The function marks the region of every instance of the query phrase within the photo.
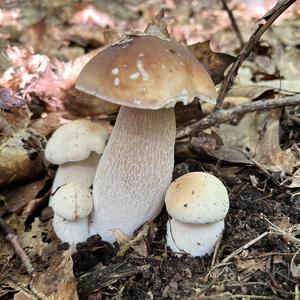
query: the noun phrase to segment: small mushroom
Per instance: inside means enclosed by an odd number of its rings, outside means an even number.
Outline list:
[[[78,183],[88,188],[93,184],[93,182],[97,166],[99,162],[100,156],[103,152],[108,138],[108,133],[106,129],[100,125],[87,120],[75,120],[58,128],[51,137],[48,142],[46,147],[45,154],[46,159],[51,163],[59,165],[52,187],[52,194],[61,186],[69,182]],[[52,206],[52,197],[50,197],[49,206]]]
[[[167,210],[172,219],[169,220],[167,226],[167,245],[175,252],[180,254],[187,253],[193,256],[202,256],[212,253],[216,242],[224,229],[224,219],[229,209],[229,201],[227,189],[218,178],[210,174],[202,172],[193,172],[184,175],[175,180],[168,188],[165,198],[165,202]]]
[[[89,236],[89,219],[88,217],[92,210],[93,206],[92,196],[89,189],[77,183],[68,183],[59,188],[53,196],[52,199],[52,208],[54,212],[53,221],[53,227],[56,234],[61,241],[66,242],[70,244],[74,244],[85,241]]]
[[[128,235],[132,235],[135,230],[147,221],[154,219],[159,213],[163,205],[163,198],[166,190],[171,181],[174,164],[174,149],[176,129],[174,107],[177,102],[190,103],[196,96],[204,100],[214,102],[216,95],[215,85],[209,75],[201,64],[186,47],[172,40],[167,36],[162,37],[152,36],[148,32],[130,36],[126,39],[112,45],[100,52],[84,67],[79,76],[75,88],[121,106],[112,134],[101,159],[96,173],[93,187],[94,209],[91,218],[91,230],[101,235],[102,239],[111,242],[116,241],[111,229],[119,229]]]

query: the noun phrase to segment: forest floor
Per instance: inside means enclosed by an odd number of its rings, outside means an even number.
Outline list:
[[[34,269],[30,275],[5,235],[0,234],[0,299],[224,299],[300,299],[300,111],[298,106],[251,112],[237,119],[234,124],[223,124],[205,129],[192,136],[180,135],[188,126],[212,110],[204,105],[201,112],[197,102],[189,111],[179,106],[176,111],[178,137],[176,141],[174,179],[188,172],[205,171],[217,176],[229,190],[230,208],[225,221],[225,230],[213,254],[200,258],[185,255],[177,257],[166,247],[165,238],[168,215],[165,208],[155,220],[146,223],[128,243],[109,245],[97,235],[75,246],[60,243],[52,229],[52,211],[47,207],[56,167],[47,163],[44,158],[45,143],[56,128],[70,120],[86,117],[99,122],[111,130],[119,107],[103,102],[92,103],[74,88],[75,81],[84,64],[104,45],[108,31],[143,31],[150,20],[164,7],[170,35],[176,40],[188,45],[209,40],[213,51],[237,56],[242,48],[221,1],[164,0],[150,1],[97,1],[86,3],[59,1],[12,2],[0,5],[0,137],[0,216],[8,226],[14,230]],[[225,99],[224,107],[232,107],[265,99],[269,101],[300,94],[300,5],[296,3],[286,10],[263,36],[251,55],[242,65],[232,87]],[[256,28],[258,19],[269,9],[272,1],[266,1],[265,6],[254,0],[250,7],[238,1],[228,1],[245,43]]]

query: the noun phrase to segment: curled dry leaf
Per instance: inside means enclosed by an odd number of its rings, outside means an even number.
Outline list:
[[[0,88],[0,145],[4,142],[19,130],[27,127],[29,123],[30,119],[30,115],[31,115],[26,103],[23,99],[13,96],[12,90],[4,88]]]
[[[110,27],[111,28],[115,28],[115,21],[108,15],[104,13],[97,9],[94,5],[86,3],[82,3],[81,5],[77,5],[77,10],[69,21],[71,24],[84,25],[96,25],[101,27],[102,28]]]
[[[5,199],[6,205],[5,205],[8,212],[15,213],[21,213],[25,206],[30,202],[35,199],[36,199],[37,196],[45,186],[46,183],[49,178],[50,177],[46,176],[41,179],[37,180],[36,181],[19,185],[8,190],[5,190],[1,193],[4,195]]]
[[[70,299],[74,300],[78,299],[77,291],[77,287],[76,280],[73,273],[73,264],[72,255],[74,252],[74,248],[71,248],[63,253],[59,253],[59,255],[53,255],[50,259],[48,268],[42,272],[38,272],[33,278],[31,282],[31,289],[37,291],[39,295],[43,295],[42,299],[48,300],[55,299]]]
[[[46,141],[44,136],[29,128],[28,127],[31,115],[24,100],[14,97],[9,89],[0,89],[0,173],[0,186],[2,186],[13,182],[35,177],[41,174],[45,167],[43,155],[43,149]]]
[[[290,183],[289,188],[299,188],[300,186],[300,169],[299,167],[293,175],[292,178],[292,182]]]
[[[251,160],[261,165],[265,168],[272,171],[279,171],[287,173],[291,173],[295,165],[299,160],[291,150],[292,149],[282,150],[279,143],[279,119],[281,114],[281,110],[273,110],[266,112],[260,112],[250,113],[244,116],[238,125],[234,126],[225,124],[221,125],[216,130],[223,142],[225,146],[239,151],[247,156]]]
[[[13,66],[6,70],[3,75],[0,79],[0,84],[5,87],[12,89],[14,91],[21,91],[31,82],[38,77],[40,73],[45,71],[49,63],[49,59],[46,55],[34,54],[32,47],[9,47],[3,51],[7,58]]]
[[[213,80],[215,84],[220,83],[224,78],[224,73],[228,66],[234,62],[236,58],[230,55],[222,53],[216,53],[211,50],[209,45],[209,41],[198,43],[188,46],[189,49],[194,55],[204,66]]]
[[[151,222],[146,222],[134,237],[131,237],[127,235],[119,229],[113,229],[112,231],[120,247],[120,248],[117,254],[120,256],[124,256],[131,248],[137,253],[141,256],[146,257],[148,256],[148,251],[147,244],[146,242],[149,230],[157,230],[154,228],[150,228],[154,226],[152,226]]]
[[[66,117],[82,117],[92,115],[109,114],[118,110],[118,106],[85,94],[75,90],[75,82],[78,75],[84,66],[99,50],[89,53],[69,62],[63,62],[56,59],[51,60],[45,55],[34,54],[33,50],[28,47],[22,48],[14,47],[6,48],[6,54],[13,66],[6,71],[0,79],[0,84],[17,92],[21,92],[24,96],[32,94],[36,95],[42,101],[46,103],[48,111],[58,111]]]
[[[0,145],[0,186],[1,186],[26,179],[31,179],[40,175],[45,169],[45,163],[43,155],[43,151],[46,141],[45,137],[39,134],[32,129],[19,130],[19,131],[6,141]]]

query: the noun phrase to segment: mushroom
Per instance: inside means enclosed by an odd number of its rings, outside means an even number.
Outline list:
[[[90,236],[89,231],[89,219],[88,217],[92,210],[93,206],[92,194],[88,188],[77,183],[68,183],[59,188],[54,195],[52,199],[52,208],[54,212],[53,221],[53,227],[55,232],[59,239],[70,244],[74,244],[85,241]]]
[[[224,229],[224,219],[229,209],[229,200],[226,188],[218,178],[210,174],[202,172],[193,172],[184,175],[175,180],[169,187],[166,193],[165,200],[166,207],[169,214],[172,218],[167,222],[167,244],[175,253],[187,253],[193,256],[202,256],[212,253],[216,242],[221,235]]]
[[[191,53],[187,48],[166,36],[160,37],[152,36],[146,33],[136,34],[108,47],[96,55],[82,70],[76,84],[76,88],[87,93],[121,106],[113,131],[97,168],[93,188],[94,210],[91,217],[91,232],[100,234],[103,240],[114,242],[115,238],[112,233],[111,229],[119,229],[128,235],[132,235],[135,230],[147,221],[151,220],[158,215],[163,205],[163,198],[166,190],[171,181],[174,164],[174,150],[176,126],[175,121],[174,107],[177,102],[190,103],[196,96],[204,100],[215,102],[216,91],[212,80],[202,65]]]
[[[92,185],[100,156],[103,152],[108,136],[107,130],[99,124],[84,119],[82,120],[76,120],[62,126],[57,129],[49,140],[46,147],[45,154],[46,159],[52,163],[59,165],[52,187],[52,194],[61,186],[69,182],[79,183],[88,188]],[[52,197],[50,197],[49,206],[52,206]]]

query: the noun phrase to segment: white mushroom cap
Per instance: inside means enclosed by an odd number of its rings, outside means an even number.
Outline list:
[[[91,193],[89,189],[77,183],[68,183],[59,188],[53,196],[52,199],[52,207],[55,214],[64,219],[68,221],[75,221],[80,219],[85,218],[91,213],[93,206],[93,202]]]
[[[193,172],[184,175],[175,180],[168,188],[165,198],[165,202],[168,213],[175,219],[184,223],[197,224],[203,224],[214,223],[224,219],[229,209],[229,202],[228,193],[225,186],[223,184],[218,178],[210,174],[202,172]]]
[[[99,154],[102,154],[108,138],[108,133],[106,129],[99,124],[83,119],[73,121],[58,128],[51,137],[48,142],[45,151],[45,156],[47,160],[54,164],[60,165],[67,162],[74,161],[80,161],[86,159],[90,154],[92,150]]]
[[[222,232],[224,228],[224,220],[211,224],[200,225],[196,224],[188,224],[182,223],[174,219],[170,219],[167,224],[167,244],[173,252],[182,254],[186,253],[195,256],[203,256],[207,254],[211,254],[213,251],[216,243]]]
[[[88,218],[84,218],[79,220],[73,221],[66,221],[68,220],[62,218],[55,214],[54,213],[53,222],[53,227],[55,232],[57,236],[61,241],[66,242],[70,244],[75,244],[77,243],[86,241],[89,236],[90,236],[89,231],[89,222]]]

